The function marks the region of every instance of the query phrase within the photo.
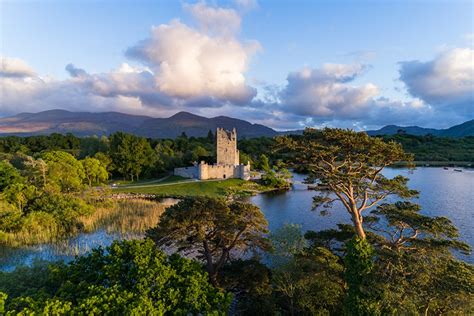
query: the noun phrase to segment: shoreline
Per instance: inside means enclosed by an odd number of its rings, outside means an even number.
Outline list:
[[[468,161],[413,161],[412,164],[413,164],[417,167],[463,167],[474,168],[474,162]],[[392,167],[407,167],[409,163],[405,162],[400,162],[389,166]]]

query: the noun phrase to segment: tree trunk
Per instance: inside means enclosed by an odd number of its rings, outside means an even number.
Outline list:
[[[352,214],[352,219],[357,236],[362,239],[366,239],[366,235],[362,224],[362,217],[360,216],[356,213],[357,214]]]
[[[207,241],[203,241],[204,254],[206,258],[206,269],[208,273],[209,277],[209,280],[212,285],[217,288],[219,286],[217,278],[217,272],[215,268],[214,267],[212,255],[209,250],[209,247]]]
[[[219,284],[217,278],[217,272],[213,271],[212,274],[208,272],[209,274],[209,278],[210,282],[214,287],[218,288],[219,286]]]

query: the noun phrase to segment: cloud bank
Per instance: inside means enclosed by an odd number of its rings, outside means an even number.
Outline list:
[[[0,115],[8,115],[20,112],[34,112],[57,108],[79,111],[119,111],[127,113],[166,116],[184,110],[207,116],[222,115],[238,117],[280,129],[291,129],[306,126],[338,126],[360,128],[369,128],[388,124],[441,126],[473,118],[474,72],[474,50],[467,48],[457,48],[445,51],[429,61],[404,61],[399,63],[400,80],[404,83],[410,98],[406,100],[395,100],[385,97],[375,82],[364,82],[364,75],[372,69],[370,65],[357,63],[351,64],[326,63],[318,67],[306,67],[288,73],[284,86],[267,85],[258,90],[250,84],[246,74],[255,55],[263,51],[259,41],[240,39],[240,32],[243,12],[259,6],[255,1],[237,0],[235,9],[210,6],[203,2],[182,5],[184,9],[192,18],[194,23],[186,24],[177,19],[151,28],[149,36],[126,49],[125,57],[130,60],[105,73],[91,73],[71,63],[64,67],[70,78],[61,80],[39,75],[24,61],[18,58],[2,57],[0,67]]]
[[[452,112],[474,116],[474,50],[469,48],[456,48],[442,53],[431,61],[423,62],[417,60],[411,61],[401,62],[400,74],[400,78],[405,84],[409,92],[412,96],[417,97],[441,111],[446,112]]]

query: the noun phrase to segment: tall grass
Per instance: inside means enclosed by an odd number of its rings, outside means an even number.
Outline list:
[[[149,228],[156,225],[158,222],[160,217],[167,206],[156,202],[142,199],[136,199],[132,200],[122,200],[116,201],[112,207],[98,207],[95,212],[90,215],[80,217],[79,221],[83,226],[83,231],[90,232],[100,229],[104,229],[108,232],[118,232],[122,234],[129,233],[142,233]]]
[[[120,200],[109,203],[104,203],[98,206],[92,214],[79,217],[73,231],[65,232],[55,218],[47,213],[41,212],[37,212],[28,218],[22,229],[16,232],[6,232],[0,231],[0,245],[16,247],[26,245],[42,244],[52,242],[63,244],[67,247],[71,247],[66,239],[80,233],[89,233],[101,229],[109,233],[118,233],[124,236],[142,234],[149,228],[156,225],[165,209],[168,205],[152,201],[141,199],[134,199],[132,200]]]

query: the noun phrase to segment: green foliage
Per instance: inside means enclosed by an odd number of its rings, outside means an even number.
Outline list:
[[[96,185],[105,183],[108,178],[108,173],[105,166],[101,163],[101,161],[95,158],[86,157],[84,160],[81,160],[84,169],[85,177],[87,181],[90,188],[93,184]]]
[[[12,165],[9,161],[5,160],[1,160],[3,161],[0,161],[0,192],[4,190],[7,187],[12,184],[20,182],[24,182],[18,170],[14,167]]]
[[[18,209],[23,210],[28,201],[34,196],[36,190],[34,186],[28,184],[22,183],[15,183],[10,185],[4,190],[2,194],[2,198],[11,203],[17,206]]]
[[[406,152],[412,153],[414,155],[415,161],[428,161],[451,162],[461,161],[474,162],[474,137],[453,138],[443,137],[437,137],[430,135],[423,136],[407,135],[395,135],[391,136],[383,136],[384,141],[394,141],[401,144]]]
[[[282,310],[291,315],[317,315],[340,314],[341,310],[341,304],[344,293],[344,284],[342,276],[343,268],[342,264],[339,262],[339,258],[324,248],[315,248],[310,251],[306,251],[295,255],[293,259],[286,264],[278,267],[273,271],[272,281],[277,302]]]
[[[290,184],[288,180],[291,178],[291,173],[286,169],[282,167],[278,167],[274,166],[273,169],[270,165],[269,159],[266,155],[262,154],[259,161],[259,165],[263,173],[261,177],[261,181],[264,185],[275,188],[289,188]]]
[[[8,232],[16,230],[21,226],[22,214],[21,210],[20,210],[13,205],[5,201],[0,200],[0,232],[3,231]],[[0,239],[1,241],[1,236]]]
[[[249,315],[273,315],[277,309],[276,302],[273,296],[273,291],[271,281],[271,270],[266,266],[254,258],[255,259],[244,260],[240,259],[232,261],[223,267],[221,278],[221,283],[224,288],[231,289],[240,293],[237,298],[238,304],[236,314]]]
[[[216,315],[225,314],[230,304],[231,296],[217,290],[208,283],[206,274],[202,272],[200,265],[195,262],[175,255],[168,257],[156,248],[151,240],[114,242],[108,249],[95,249],[88,256],[80,257],[67,265],[63,264],[38,265],[31,268],[22,268],[10,273],[0,273],[0,290],[8,294],[6,305],[7,313],[15,314],[21,312],[25,314],[33,313],[44,314],[112,314],[116,315],[173,314],[181,315],[194,314],[209,314]],[[5,294],[0,297],[5,301]]]
[[[354,241],[355,229],[349,225],[339,225],[339,229],[334,229],[318,232],[307,232],[306,237],[310,239],[313,247],[325,247],[345,260],[346,276],[349,288],[346,300],[346,308],[355,311],[360,314],[377,313],[392,315],[404,314],[441,314],[449,312],[455,314],[470,314],[474,309],[473,301],[474,285],[474,266],[455,259],[450,250],[469,252],[470,247],[464,243],[457,240],[458,231],[447,218],[425,216],[419,213],[420,209],[418,205],[407,202],[398,202],[394,204],[383,204],[371,212],[371,216],[366,216],[365,224],[367,232],[366,242]]]
[[[162,216],[158,226],[148,231],[147,236],[152,238],[159,246],[175,246],[179,251],[196,254],[198,258],[204,261],[212,284],[218,286],[218,272],[229,259],[233,250],[245,251],[250,249],[265,248],[269,245],[264,235],[267,231],[267,222],[259,208],[251,204],[236,202],[228,204],[224,200],[206,197],[197,197],[195,198],[185,198],[178,203],[168,208]]]
[[[3,315],[5,312],[5,304],[6,300],[8,297],[8,295],[6,293],[0,292],[0,313]]]
[[[42,158],[47,164],[48,168],[47,175],[48,183],[51,187],[58,188],[62,192],[68,193],[82,190],[85,177],[84,168],[80,161],[79,161],[70,154],[62,151],[52,151],[42,154]]]
[[[155,160],[155,156],[149,142],[145,138],[119,132],[110,135],[110,143],[111,157],[115,167],[114,168],[124,176],[128,176],[131,180],[138,179],[144,168],[153,164]]]
[[[81,199],[73,196],[53,193],[45,193],[31,201],[31,204],[28,208],[29,212],[42,212],[50,214],[56,219],[56,221],[60,226],[59,230],[64,232],[64,234],[73,232],[77,230],[78,220],[78,216],[89,214],[93,212],[93,207]]]
[[[373,280],[372,274],[374,269],[374,250],[367,240],[355,237],[347,244],[347,253],[345,257],[345,270],[344,277],[348,287],[347,295],[344,302],[344,310],[347,315],[380,315],[380,310],[379,304],[376,300],[372,291],[371,283]]]
[[[301,230],[301,226],[296,224],[286,224],[278,229],[271,233],[269,237],[272,245],[271,262],[273,267],[277,267],[286,263],[293,258],[294,255],[300,253],[308,246],[308,242],[304,237]]]
[[[23,155],[15,155],[10,158],[17,168],[7,161],[2,161],[1,167],[4,172],[3,184],[5,185],[0,195],[0,243],[14,245],[48,242],[74,233],[80,230],[79,217],[93,212],[92,204],[100,198],[100,191],[85,192],[83,183],[86,179],[86,170],[92,184],[97,181],[102,181],[106,178],[107,173],[98,160],[93,158],[87,158],[83,161],[78,160],[68,153],[60,151],[42,152],[42,158],[36,159],[32,157]]]

